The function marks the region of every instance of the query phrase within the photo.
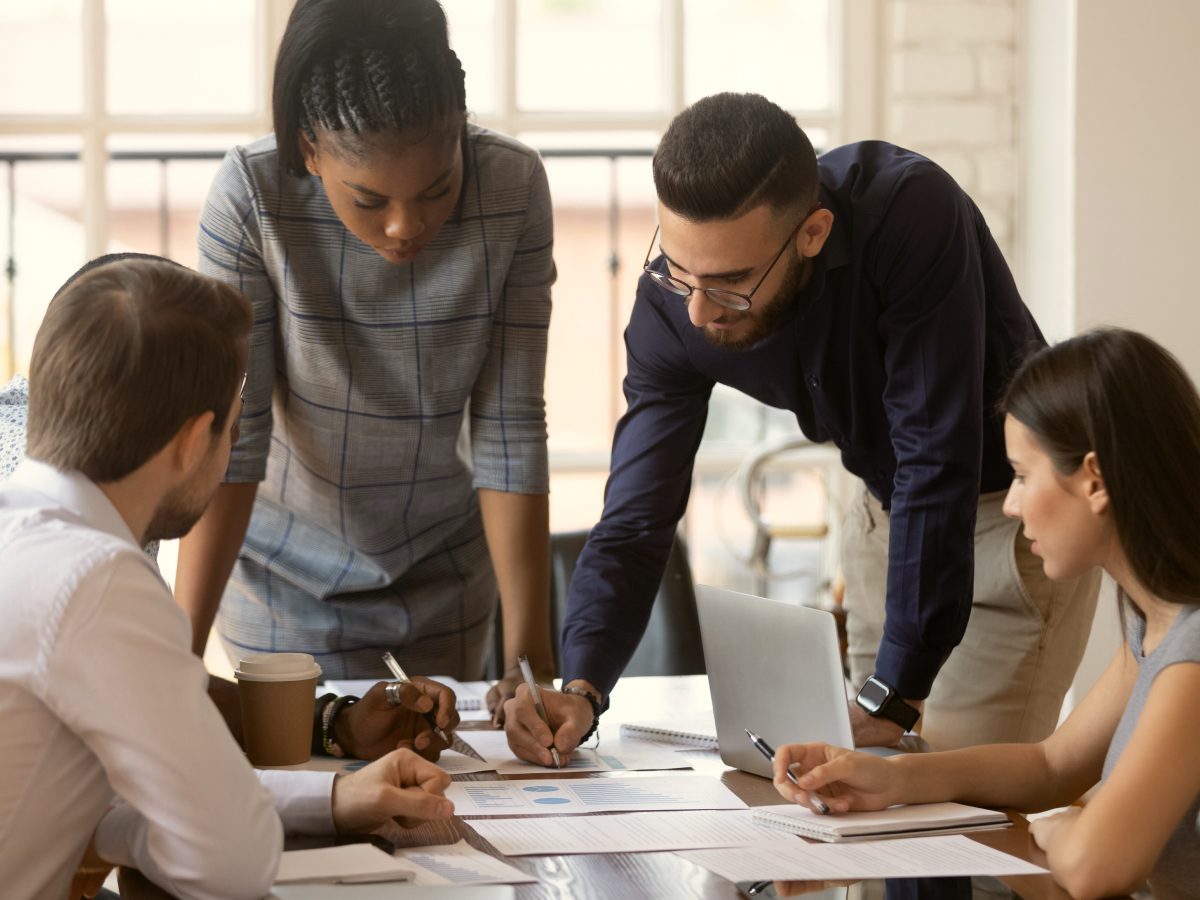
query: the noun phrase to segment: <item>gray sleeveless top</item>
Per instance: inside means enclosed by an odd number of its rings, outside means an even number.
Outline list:
[[[1134,611],[1127,613],[1127,640],[1139,667],[1138,677],[1127,705],[1115,732],[1104,763],[1102,779],[1107,779],[1133,733],[1154,680],[1161,671],[1175,663],[1200,661],[1200,606],[1188,605],[1181,609],[1167,634],[1157,648],[1148,656],[1143,655],[1145,621]],[[1157,900],[1197,900],[1200,896],[1200,794],[1193,801],[1170,837],[1149,879],[1149,884]],[[1197,748],[1176,748],[1182,751],[1197,753]]]

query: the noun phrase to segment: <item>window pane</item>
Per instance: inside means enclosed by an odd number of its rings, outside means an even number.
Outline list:
[[[82,40],[81,3],[77,0],[0,0],[0,114],[62,114],[79,113],[82,109]]]
[[[760,93],[787,109],[824,109],[834,107],[833,49],[830,0],[687,0],[685,7],[685,93],[688,104],[715,92],[731,91]]]
[[[107,0],[107,111],[117,114],[253,114],[260,98],[266,105],[266,88],[258,83],[257,71],[258,29],[257,4],[246,0],[207,0],[202,4],[173,3],[160,0]]]
[[[112,138],[109,149],[117,156],[108,163],[107,190],[109,201],[109,251],[133,251],[164,255],[191,268],[197,265],[196,241],[199,218],[212,180],[226,149],[250,139],[248,135],[127,135]],[[158,159],[121,159],[121,153],[160,154],[167,159],[165,164]],[[197,155],[208,157],[199,159],[180,158]],[[161,209],[165,203],[166,217]]]
[[[0,289],[5,315],[0,316],[0,380],[4,380],[10,359],[17,370],[27,371],[33,340],[50,299],[59,287],[84,261],[85,246],[81,204],[83,193],[82,167],[78,160],[15,161],[15,197],[8,193],[9,162],[0,160],[0,257],[6,266],[11,260],[16,272],[14,282],[3,281]],[[76,156],[81,148],[76,138],[3,136],[0,140],[0,154],[40,151],[63,152]],[[10,308],[15,333],[8,335],[8,320]],[[9,230],[9,208],[15,209],[14,226]]]
[[[441,0],[449,23],[450,43],[465,69],[467,109],[473,113],[487,114],[497,110],[495,64],[494,0]]]
[[[555,214],[555,259],[559,277],[553,291],[554,304],[549,341],[546,385],[547,411],[551,452],[608,453],[615,422],[626,406],[619,386],[626,367],[622,336],[631,310],[642,261],[654,224],[653,190],[647,157],[621,157],[614,163],[602,156],[563,159],[549,154],[546,161]],[[594,135],[597,146],[643,147],[646,134],[610,135]],[[526,134],[521,139],[551,153],[549,136]],[[614,179],[616,191],[615,246],[610,209]],[[615,278],[610,267],[614,254],[618,265]]]
[[[660,24],[660,3],[649,0],[518,0],[517,47],[517,105],[524,111],[652,111],[662,108],[662,68]]]

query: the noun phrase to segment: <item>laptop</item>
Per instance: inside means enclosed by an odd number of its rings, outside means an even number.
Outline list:
[[[825,611],[776,601],[709,586],[697,585],[696,595],[702,641],[721,759],[729,766],[766,777],[772,777],[771,763],[752,745],[744,730],[756,731],[774,749],[785,743],[822,742],[853,749],[854,745],[834,615]]]

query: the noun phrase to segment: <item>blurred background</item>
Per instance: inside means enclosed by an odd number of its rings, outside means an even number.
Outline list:
[[[454,45],[466,68],[468,105],[476,123],[515,135],[545,154],[555,206],[557,270],[546,389],[552,466],[552,529],[587,529],[599,516],[613,425],[622,411],[623,329],[655,218],[648,157],[670,118],[693,100],[720,90],[759,91],[793,112],[819,149],[866,138],[885,138],[923,152],[944,166],[979,203],[1045,333],[1054,340],[1103,321],[1146,330],[1181,356],[1195,378],[1200,372],[1200,322],[1188,264],[1200,237],[1200,182],[1190,170],[1190,151],[1200,144],[1197,102],[1200,6],[1188,0],[1161,0],[1150,7],[1114,0],[444,0]],[[85,258],[116,250],[154,251],[194,266],[196,221],[215,168],[226,148],[270,132],[269,73],[292,0],[208,0],[201,4],[138,0],[0,0],[0,253],[6,274],[0,292],[0,383],[27,366],[32,340],[51,293]],[[809,447],[776,456],[768,451],[800,437],[792,417],[719,388],[714,399],[684,528],[696,580],[816,603],[830,574],[840,506],[849,489],[832,455]]]

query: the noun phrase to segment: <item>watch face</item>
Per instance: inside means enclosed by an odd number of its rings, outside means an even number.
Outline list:
[[[864,684],[857,696],[857,703],[871,715],[876,714],[887,700],[891,692],[887,686],[871,677]]]

